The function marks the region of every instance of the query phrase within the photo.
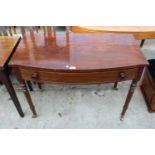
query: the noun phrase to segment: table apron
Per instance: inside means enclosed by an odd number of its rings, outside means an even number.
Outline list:
[[[22,79],[27,80],[29,80],[39,82],[56,83],[60,83],[77,84],[75,83],[80,84],[85,83],[83,84],[100,83],[117,82],[121,81],[130,80],[134,79],[137,74],[137,73],[139,70],[139,68],[122,69],[106,71],[101,71],[83,72],[57,72],[37,69],[35,68],[20,68],[20,72]],[[36,76],[34,79],[34,75]]]

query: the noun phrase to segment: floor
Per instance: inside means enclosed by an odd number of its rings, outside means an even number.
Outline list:
[[[136,89],[130,105],[123,122],[119,120],[120,113],[126,97],[129,86],[131,81],[123,82],[119,84],[119,90],[112,90],[113,84],[91,85],[53,85],[43,84],[43,90],[41,91],[34,85],[35,91],[31,92],[32,98],[36,107],[38,114],[38,118],[31,118],[32,115],[24,96],[20,89],[20,88],[14,77],[11,77],[18,96],[23,108],[25,114],[25,118],[20,118],[4,86],[0,86],[0,128],[12,128],[16,129],[21,128],[54,128],[58,129],[75,128],[155,128],[155,123],[151,123],[155,121],[155,113],[148,113],[147,108],[139,87],[140,83]],[[155,40],[147,40],[142,50],[144,54],[148,59],[155,58]]]

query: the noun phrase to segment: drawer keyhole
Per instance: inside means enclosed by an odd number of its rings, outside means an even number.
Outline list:
[[[31,77],[32,77],[33,80],[38,80],[39,76],[38,73],[33,73]]]

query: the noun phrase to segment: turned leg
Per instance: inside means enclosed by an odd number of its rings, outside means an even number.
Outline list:
[[[26,82],[30,91],[33,91],[33,89],[31,81],[29,81],[27,80]]]
[[[140,47],[143,47],[145,40],[143,39],[140,44]]]
[[[18,112],[21,117],[24,117],[24,114],[20,104],[17,97],[14,89],[10,80],[9,76],[5,74],[4,70],[3,72],[2,70],[1,75],[2,80],[6,87],[8,91],[15,106]]]
[[[114,84],[114,88],[113,86],[114,90],[118,90],[117,86],[118,84],[118,82],[115,82]]]
[[[23,87],[24,94],[28,103],[33,114],[32,118],[33,116],[33,118],[37,117],[37,112],[36,114],[35,106],[34,106],[30,95],[28,90],[27,89],[26,85],[24,80],[21,80],[20,82],[22,89]]]
[[[124,116],[126,112],[126,111],[128,108],[130,101],[132,97],[137,84],[137,83],[138,82],[133,80],[130,87],[126,100],[124,105],[123,108],[120,119],[122,122],[124,120]]]

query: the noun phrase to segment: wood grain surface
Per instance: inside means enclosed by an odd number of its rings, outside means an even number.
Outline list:
[[[3,68],[6,63],[7,63],[14,51],[18,44],[20,40],[20,37],[16,36],[14,37],[10,36],[12,37],[8,36],[0,36],[0,68]]]
[[[71,31],[80,33],[93,32],[103,32],[107,33],[105,32],[116,33],[127,33],[132,34],[136,37],[135,38],[140,40],[147,39],[155,39],[155,26],[71,26],[70,29]]]
[[[112,69],[117,68],[141,66],[147,65],[148,63],[141,52],[139,46],[137,42],[132,35],[128,34],[113,34],[105,33],[103,36],[103,33],[92,34],[64,33],[56,33],[54,36],[51,34],[46,35],[42,34],[35,34],[33,33],[29,35],[23,36],[22,40],[19,45],[12,59],[9,64],[12,66],[26,66],[38,68],[53,69],[54,71],[59,70],[67,71],[98,70]]]

